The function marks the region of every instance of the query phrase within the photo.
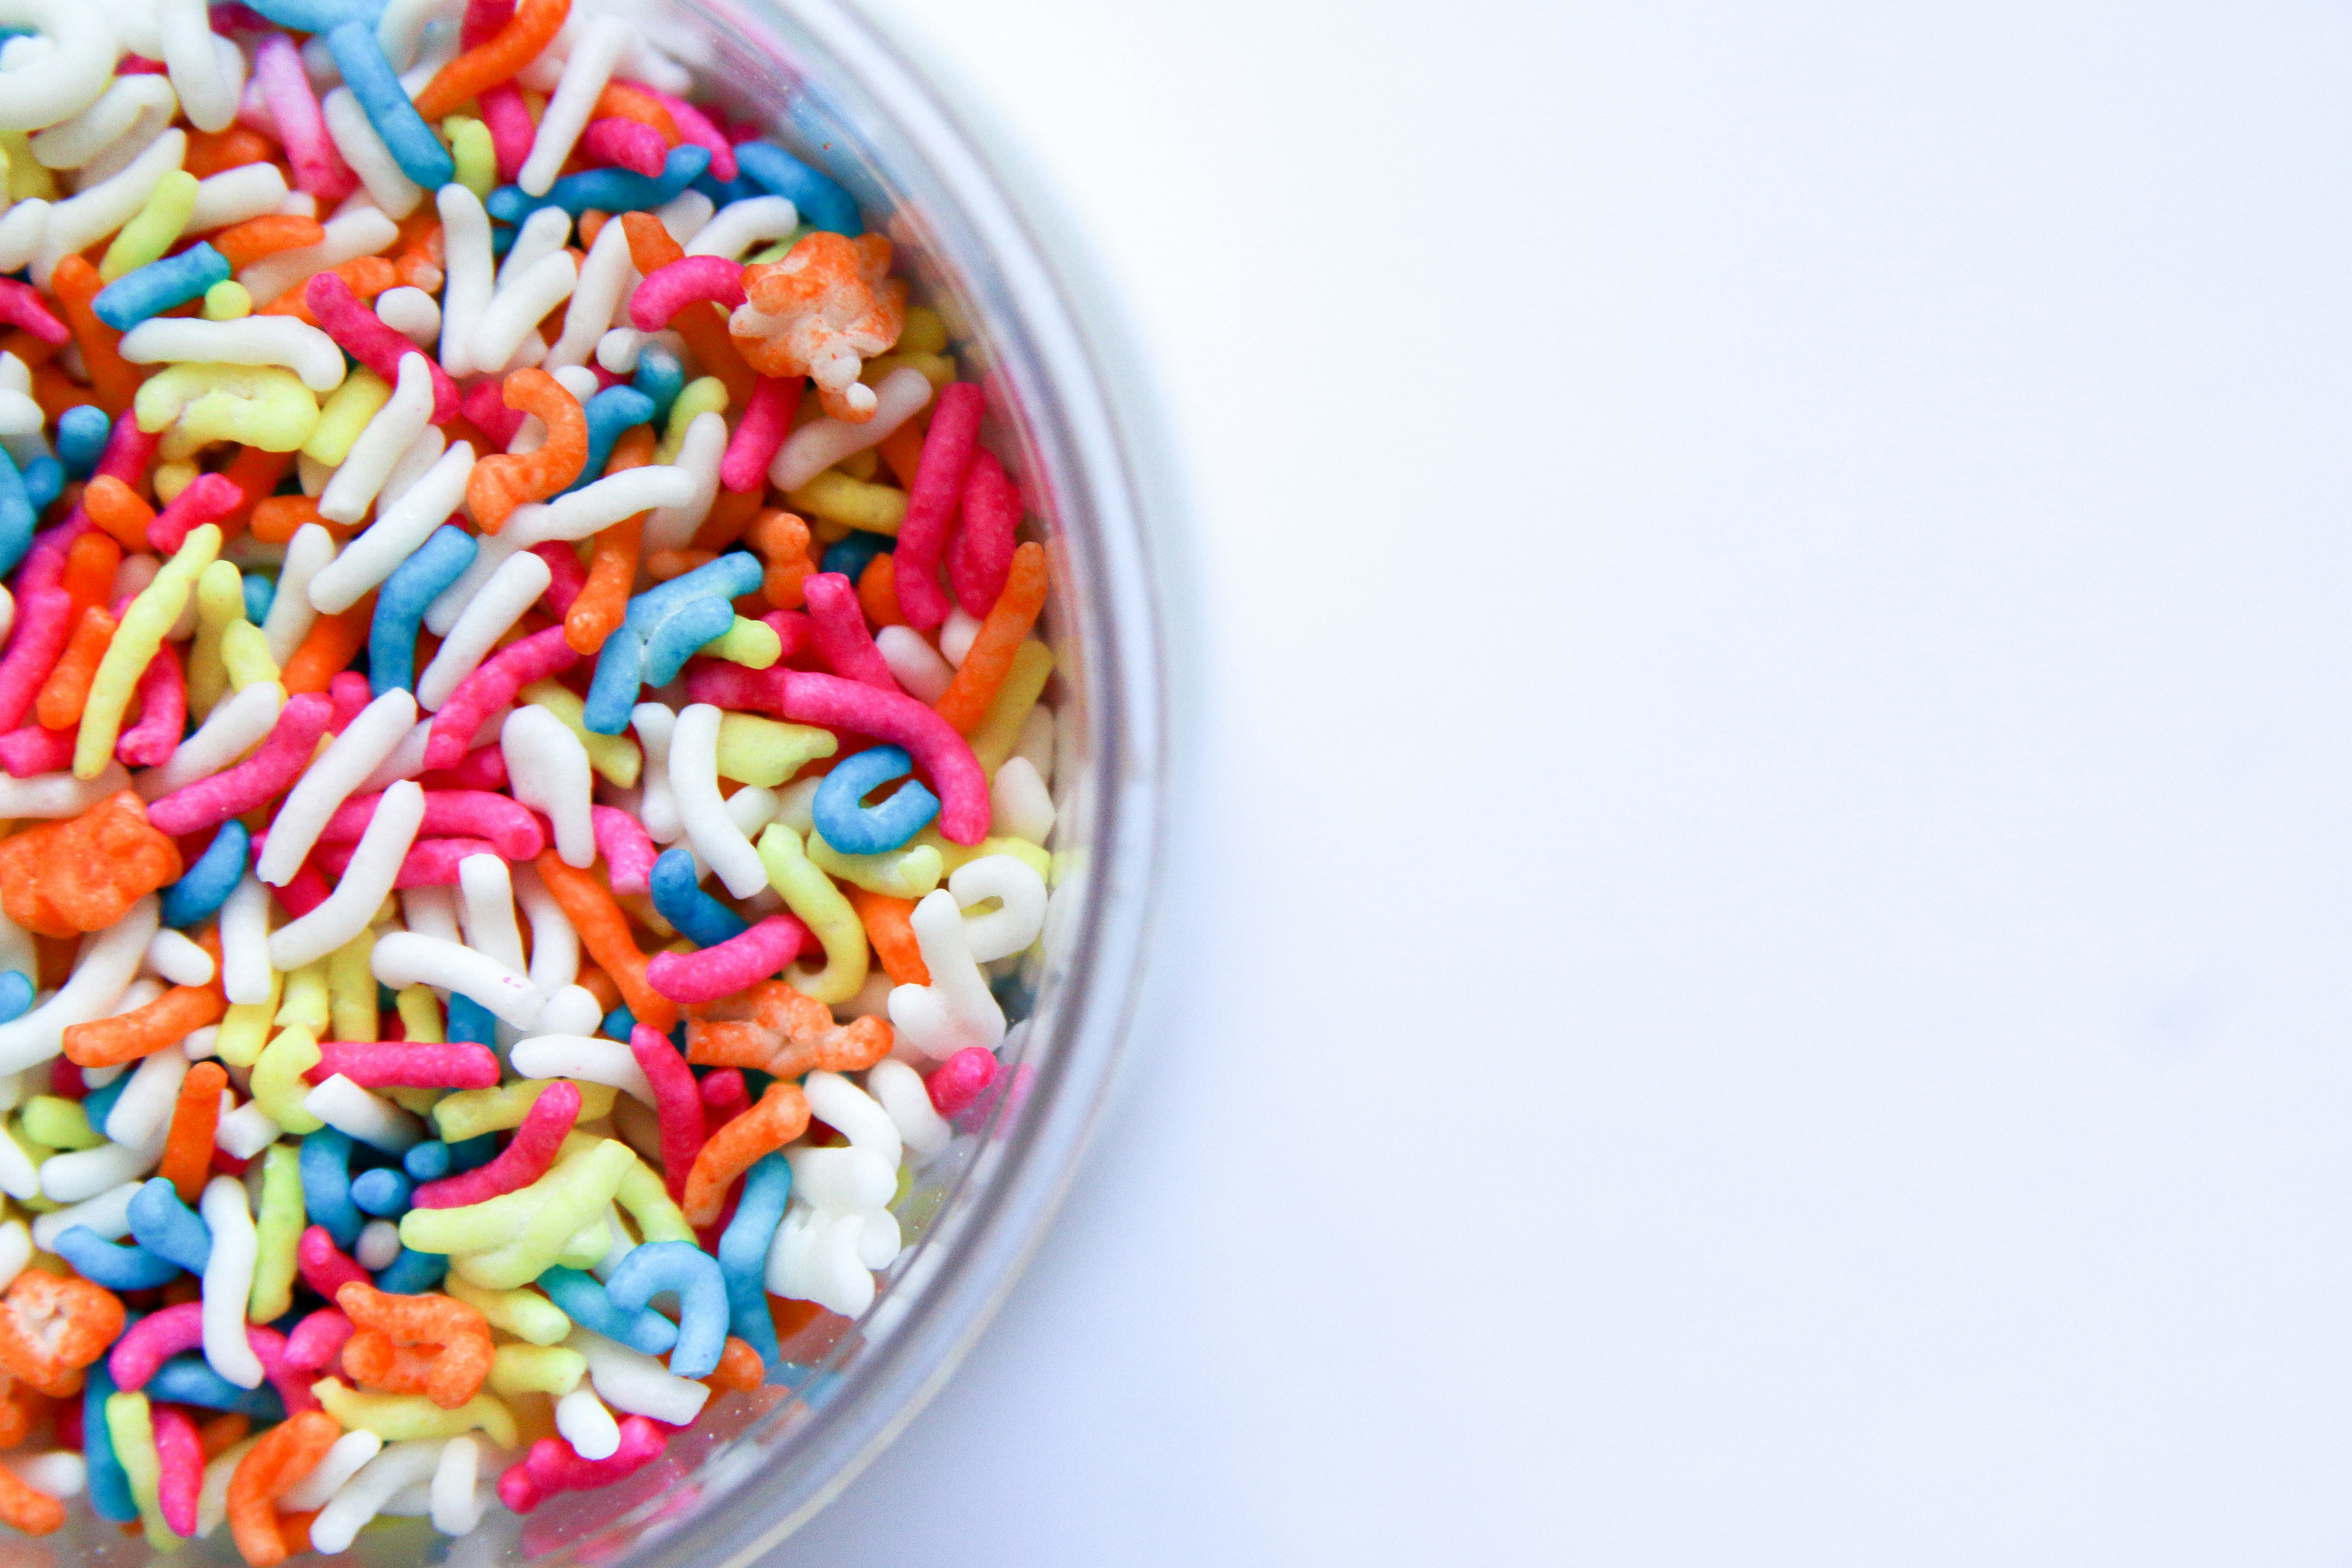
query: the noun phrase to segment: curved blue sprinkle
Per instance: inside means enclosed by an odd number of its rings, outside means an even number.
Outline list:
[[[756,183],[740,175],[734,180],[721,182],[707,170],[692,183],[691,188],[710,197],[717,206],[723,207],[736,201],[767,194]]]
[[[92,1127],[102,1131],[105,1121],[114,1104],[127,1089],[131,1073],[127,1068],[108,1083],[89,1092],[82,1102],[87,1119]]]
[[[299,1169],[309,1222],[325,1226],[340,1248],[348,1253],[355,1245],[364,1219],[351,1198],[349,1163],[354,1142],[348,1135],[331,1127],[304,1136],[299,1157]]]
[[[181,1268],[135,1244],[118,1244],[104,1240],[87,1226],[73,1226],[58,1235],[55,1252],[85,1279],[110,1290],[152,1289],[180,1276]]]
[[[657,422],[666,421],[676,400],[686,383],[683,364],[679,358],[656,343],[641,345],[637,365],[631,385],[649,397],[653,405],[649,419]]]
[[[111,421],[102,409],[93,405],[84,404],[65,410],[58,417],[55,446],[71,479],[84,479],[95,468],[111,434]]]
[[[856,237],[865,230],[856,202],[840,184],[770,142],[755,141],[737,145],[734,149],[740,171],[768,192],[793,200],[803,222],[816,228]]]
[[[365,1171],[352,1180],[350,1190],[352,1202],[362,1212],[373,1216],[395,1218],[408,1209],[414,1183],[406,1172],[388,1167],[379,1167]]]
[[[142,1389],[152,1402],[197,1405],[273,1421],[283,1419],[283,1405],[274,1388],[266,1381],[253,1390],[240,1389],[210,1367],[197,1352],[165,1360]]]
[[[936,816],[940,806],[937,796],[919,782],[911,780],[877,806],[862,805],[864,796],[883,783],[911,773],[913,764],[908,752],[895,746],[877,746],[845,758],[823,778],[811,805],[814,826],[827,845],[843,854],[872,854],[898,849]]]
[[[782,1354],[765,1295],[765,1260],[789,1200],[793,1177],[789,1163],[782,1152],[772,1152],[753,1163],[745,1175],[736,1213],[720,1237],[716,1257],[726,1286],[731,1332],[749,1342],[770,1369],[778,1366]]]
[[[362,20],[373,25],[379,18],[383,8],[383,0],[252,0],[249,8],[275,24],[298,31],[313,33],[327,32],[347,21]]]
[[[624,626],[648,639],[654,627],[682,603],[694,598],[715,597],[730,601],[759,590],[764,577],[764,568],[757,556],[739,549],[721,555],[712,561],[632,597],[625,611]]]
[[[10,1022],[22,1016],[29,1007],[35,994],[35,988],[29,976],[16,971],[0,972],[0,1024]]]
[[[102,289],[92,300],[91,310],[103,323],[123,332],[165,310],[200,298],[215,284],[228,280],[232,273],[225,258],[207,243],[200,241],[185,251],[151,262],[131,271]]]
[[[598,168],[557,179],[544,196],[531,197],[515,184],[495,188],[485,204],[488,216],[499,222],[520,225],[541,207],[560,206],[574,217],[592,208],[615,215],[659,207],[678,195],[709,167],[709,152],[688,143],[670,149],[662,174],[657,179],[616,167]]]
[[[403,1156],[402,1167],[405,1174],[414,1182],[422,1183],[439,1179],[449,1173],[451,1163],[451,1146],[440,1140],[425,1140],[411,1147]]]
[[[427,605],[466,572],[478,552],[478,542],[470,531],[453,523],[444,523],[393,572],[381,587],[372,623],[369,647],[369,679],[372,695],[379,697],[395,689],[414,689],[417,629]]]
[[[257,626],[263,624],[274,601],[276,584],[272,579],[256,573],[248,573],[242,577],[241,585],[246,618]]]
[[[605,1287],[587,1273],[558,1266],[546,1269],[536,1281],[557,1306],[580,1325],[650,1355],[662,1355],[678,1342],[678,1329],[663,1316],[646,1310],[625,1310],[610,1300]]]
[[[749,924],[700,887],[693,853],[683,847],[664,850],[650,873],[650,893],[656,910],[698,947],[711,947],[743,933]]]
[[[685,662],[704,646],[729,631],[736,618],[730,600],[714,596],[690,600],[680,605],[653,628],[646,637],[642,679],[652,686],[664,686],[676,679]]]
[[[690,1241],[647,1242],[633,1248],[614,1270],[604,1288],[608,1301],[623,1311],[645,1311],[655,1294],[674,1291],[679,1300],[680,1317],[668,1364],[673,1376],[699,1379],[716,1370],[724,1349],[730,1316],[729,1293],[719,1262]]]
[[[587,429],[587,455],[580,475],[562,493],[571,493],[602,477],[614,446],[622,431],[654,418],[654,401],[648,395],[630,385],[617,384],[602,389],[592,396],[583,410]]]
[[[374,1284],[378,1289],[393,1294],[418,1294],[431,1289],[439,1285],[446,1276],[449,1260],[445,1255],[420,1252],[404,1247],[395,1260],[374,1277]]]
[[[625,624],[611,632],[601,648],[583,710],[583,725],[592,732],[617,735],[626,731],[642,681],[644,647],[642,635]]]
[[[212,1240],[207,1224],[179,1197],[172,1181],[160,1177],[151,1178],[129,1202],[128,1212],[132,1238],[146,1251],[192,1273],[201,1275],[209,1261]]]
[[[187,869],[181,879],[164,889],[160,915],[163,925],[184,929],[209,918],[220,909],[241,877],[250,847],[250,835],[242,823],[231,818],[222,824],[206,848]]]
[[[344,80],[381,139],[408,178],[427,191],[436,191],[455,178],[456,167],[453,156],[416,110],[381,48],[373,21],[352,20],[333,26],[327,34],[328,45]]]
[[[139,1518],[126,1473],[114,1451],[105,1416],[106,1400],[118,1390],[103,1356],[85,1370],[83,1416],[83,1449],[87,1468],[86,1482],[93,1510],[110,1521],[129,1522]],[[143,1314],[126,1313],[126,1328]]]

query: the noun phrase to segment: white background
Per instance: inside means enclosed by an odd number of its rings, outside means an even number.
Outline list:
[[[1000,1321],[935,1406],[779,1560],[815,1564],[2342,1564],[2352,1561],[2352,745],[2350,474],[2352,16],[2331,4],[1451,4],[895,0],[899,15],[1045,169],[1127,299],[1190,468],[1196,827],[1159,959],[1176,978],[1068,1211]]]

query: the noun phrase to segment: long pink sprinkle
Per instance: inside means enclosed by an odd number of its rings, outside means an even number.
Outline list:
[[[323,1308],[306,1315],[287,1338],[285,1355],[288,1364],[299,1370],[317,1373],[331,1365],[354,1328],[341,1312],[332,1308]]]
[[[720,466],[720,479],[730,492],[743,493],[765,484],[768,467],[790,429],[792,418],[801,393],[803,378],[760,376],[742,416],[727,446]]]
[[[301,1279],[313,1291],[331,1300],[341,1285],[354,1282],[371,1284],[370,1278],[362,1268],[338,1247],[331,1235],[322,1226],[311,1225],[304,1230],[298,1244],[297,1263]]]
[[[5,657],[0,658],[0,729],[13,730],[24,719],[61,654],[70,635],[71,596],[58,587],[27,588],[20,583],[16,595],[16,630]]]
[[[577,1086],[558,1079],[540,1092],[505,1149],[493,1160],[476,1169],[418,1185],[412,1194],[414,1207],[445,1208],[467,1206],[526,1187],[544,1175],[578,1118],[583,1101]]]
[[[515,9],[514,0],[469,0],[460,22],[460,48],[470,49],[488,41],[511,21]]]
[[[196,1535],[197,1508],[205,1462],[202,1445],[194,1423],[184,1410],[164,1405],[152,1410],[152,1429],[159,1467],[157,1485],[158,1507],[169,1530],[184,1539]]]
[[[669,111],[685,142],[704,147],[712,156],[707,172],[712,179],[723,184],[733,181],[740,175],[732,144],[698,108],[673,95],[635,81],[627,84],[661,102]]]
[[[26,283],[12,279],[0,279],[0,321],[20,327],[37,339],[53,345],[64,344],[70,337],[69,329],[50,311],[37,290]]]
[[[741,279],[741,263],[719,256],[687,256],[661,267],[644,279],[630,298],[631,322],[640,331],[652,331],[667,326],[680,309],[697,300],[710,300],[730,310],[746,302],[747,297]]]
[[[923,446],[894,552],[894,583],[901,612],[914,630],[929,630],[945,621],[950,603],[937,580],[940,563],[972,464],[983,407],[982,389],[971,383],[956,383],[940,391]]]
[[[442,789],[467,790],[472,789],[499,790],[506,787],[508,777],[502,750],[494,742],[468,752],[456,767],[420,774],[416,782],[428,792]]]
[[[427,745],[425,761],[428,770],[453,767],[465,755],[474,733],[491,712],[510,701],[524,685],[567,670],[580,658],[564,640],[564,628],[557,625],[528,636],[505,647],[460,683],[435,717]]]
[[[339,1074],[362,1088],[480,1089],[496,1087],[499,1079],[499,1058],[485,1046],[468,1042],[363,1042],[327,1041],[319,1043],[320,1061],[302,1075],[314,1085]]]
[[[520,173],[535,138],[536,129],[520,91],[509,81],[482,90],[477,98],[485,125],[491,134],[499,178],[503,183],[512,183]]]
[[[438,837],[413,842],[395,874],[394,889],[456,886],[460,880],[460,866],[467,858],[485,853],[504,859],[497,846],[485,839],[467,837]],[[359,847],[354,843],[321,844],[314,853],[320,869],[328,876],[340,877],[346,871]]]
[[[263,746],[249,758],[163,797],[148,806],[148,819],[158,830],[174,837],[213,826],[263,804],[291,786],[309,762],[319,737],[324,733],[332,704],[320,693],[304,693],[288,701]]]
[[[25,778],[61,770],[70,765],[77,737],[76,731],[51,731],[37,723],[0,734],[0,765],[11,778]]]
[[[296,47],[285,32],[272,31],[263,37],[257,47],[252,71],[294,171],[296,186],[324,203],[339,202],[357,187],[358,182],[333,146]]]
[[[397,384],[402,359],[417,354],[425,363],[435,391],[431,424],[446,424],[459,412],[460,399],[456,383],[431,355],[425,354],[406,337],[388,325],[370,308],[360,301],[344,280],[330,270],[315,274],[305,286],[304,300],[322,328],[336,343],[389,384]]]
[[[514,862],[530,859],[547,846],[537,816],[510,797],[484,790],[435,790],[425,793],[424,815],[418,831],[419,838],[460,836],[489,840],[502,858]],[[362,837],[383,795],[380,793],[349,798],[330,818],[319,836],[321,843],[354,842]]]
[[[960,525],[946,555],[949,578],[958,602],[974,617],[985,616],[1003,590],[1017,546],[1016,532],[1024,510],[1019,490],[994,455],[982,448],[975,454],[960,503]]]
[[[285,908],[290,917],[299,919],[326,901],[332,890],[313,861],[306,860],[288,882],[273,889],[278,901]],[[257,836],[254,841],[254,854],[257,860],[263,836]]]
[[[235,481],[216,473],[203,474],[184,489],[151,521],[146,536],[150,546],[165,556],[179,551],[191,531],[205,524],[220,524],[246,502],[243,490]]]
[[[115,751],[116,759],[128,767],[140,768],[161,765],[175,752],[184,733],[186,712],[184,679],[177,647],[166,641],[152,658],[135,689],[141,715],[135,723],[120,731]]]
[[[202,1302],[193,1301],[164,1308],[144,1317],[126,1330],[109,1353],[108,1372],[119,1388],[129,1393],[142,1388],[164,1362],[172,1356],[202,1345]]]
[[[651,956],[646,972],[647,984],[670,1000],[690,1005],[719,1000],[781,972],[799,952],[809,933],[799,919],[784,914],[772,915],[729,940],[686,954],[664,950]]]
[[[593,120],[579,140],[579,150],[593,163],[621,167],[651,178],[660,175],[669,145],[657,131],[639,121],[617,116],[609,116]]]
[[[592,825],[597,850],[606,862],[610,889],[619,895],[641,894],[649,891],[649,872],[658,854],[638,820],[624,810],[599,805],[591,807]],[[0,746],[5,746],[5,738],[0,738]]]
[[[503,401],[501,381],[492,379],[479,382],[465,393],[460,404],[466,417],[502,449],[511,444],[527,416],[520,410],[509,408]]]
[[[761,616],[761,621],[778,633],[782,647],[778,661],[789,660],[814,646],[814,628],[809,617],[803,612],[773,610]]]
[[[687,1176],[708,1135],[698,1083],[683,1058],[667,1037],[646,1024],[635,1025],[629,1042],[631,1052],[654,1090],[665,1183],[673,1202],[683,1200]]]
[[[987,780],[964,737],[932,709],[904,694],[887,693],[837,677],[810,672],[781,670],[784,719],[851,731],[905,749],[928,775],[941,802],[938,822],[941,834],[955,844],[974,845],[984,839],[992,817]]]
[[[856,591],[845,574],[819,572],[803,579],[803,591],[815,651],[837,675],[895,695],[902,689],[872,639]]]

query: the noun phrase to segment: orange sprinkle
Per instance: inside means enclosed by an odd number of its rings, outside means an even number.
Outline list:
[[[895,984],[929,984],[930,977],[910,922],[914,901],[887,896],[850,884],[844,889],[887,975]]]
[[[111,538],[100,533],[84,533],[69,548],[60,584],[68,594],[78,619],[80,609],[106,605],[114,576],[122,563],[123,552]]]
[[[521,0],[510,20],[491,38],[459,55],[440,69],[413,101],[417,113],[427,121],[438,121],[486,89],[506,82],[545,49],[570,13],[570,0]]]
[[[646,514],[639,512],[597,533],[594,554],[589,565],[586,581],[565,616],[565,643],[583,656],[599,652],[607,637],[622,624],[636,571]]]
[[[666,582],[684,574],[717,559],[716,552],[694,549],[656,551],[646,557],[644,564],[647,573],[657,582]]]
[[[219,471],[240,488],[245,499],[223,523],[225,540],[233,536],[236,529],[247,525],[257,506],[268,499],[295,462],[294,452],[268,452],[257,447],[246,447]]]
[[[727,387],[731,405],[739,409],[748,406],[758,378],[729,335],[726,316],[716,304],[707,300],[696,301],[681,309],[669,325],[678,331],[707,374],[717,375]],[[670,236],[659,219],[650,213],[629,213],[622,217],[635,268],[644,276],[684,256],[683,247]]]
[[[26,829],[0,841],[0,908],[18,925],[43,937],[60,938],[105,929],[120,920],[138,899],[181,878],[185,868],[175,842],[151,826],[139,795],[127,787],[73,818]],[[55,952],[46,947],[39,952],[43,974],[49,974]]]
[[[35,1488],[6,1468],[0,1466],[0,1521],[29,1535],[39,1536],[53,1533],[63,1526],[67,1513],[61,1500]]]
[[[873,556],[858,579],[857,595],[866,616],[876,629],[889,626],[907,624],[899,608],[895,584],[895,557],[887,552]]]
[[[1030,541],[1016,549],[1004,589],[984,620],[950,688],[934,709],[960,731],[968,733],[981,722],[1012,666],[1013,657],[1041,612],[1046,595],[1047,570],[1044,546]]]
[[[646,977],[646,957],[632,938],[625,917],[600,876],[565,864],[551,848],[544,851],[533,861],[552,896],[577,930],[582,943],[618,987],[635,1018],[667,1034],[677,1022],[677,1004],[652,988]]]
[[[369,635],[376,596],[372,591],[363,599],[338,616],[320,616],[285,666],[279,680],[289,696],[309,692],[324,692],[332,676],[343,670]]]
[[[312,522],[320,523],[333,532],[341,526],[329,521],[319,513],[314,498],[298,495],[269,495],[254,507],[250,526],[254,538],[262,542],[282,544],[288,542],[300,527]],[[339,541],[348,531],[336,534]]]
[[[222,231],[209,241],[234,270],[239,270],[259,259],[280,251],[321,243],[325,237],[325,228],[314,219],[290,214],[267,214]]]
[[[146,550],[146,531],[156,511],[122,480],[108,474],[90,479],[83,494],[82,506],[89,518],[119,543],[126,552]]]
[[[631,120],[651,127],[674,147],[681,142],[681,135],[673,117],[663,102],[642,90],[616,81],[606,86],[593,110],[592,118],[614,117]]]
[[[205,132],[190,130],[183,168],[200,180],[234,168],[269,160],[275,149],[273,142],[247,127],[234,123],[219,132]]]
[[[250,1418],[238,1413],[224,1413],[198,1425],[197,1433],[204,1456],[208,1461],[241,1441],[250,1431]]]
[[[526,367],[505,377],[502,396],[507,407],[538,415],[547,426],[547,440],[534,452],[520,455],[499,453],[478,460],[467,479],[467,500],[482,532],[496,533],[518,504],[555,495],[580,477],[586,461],[588,440],[584,413],[578,399],[545,371]]]
[[[322,1409],[300,1412],[268,1430],[236,1466],[226,1491],[227,1517],[236,1546],[251,1568],[274,1568],[295,1550],[289,1546],[274,1507],[276,1499],[315,1468],[327,1450],[341,1435],[339,1424]],[[308,1517],[295,1514],[288,1521],[300,1520],[301,1549],[308,1549]]]
[[[762,483],[749,490],[737,493],[721,489],[691,542],[695,549],[716,552],[723,551],[740,539],[759,515],[766,485]]]
[[[51,277],[51,290],[81,352],[92,391],[104,412],[117,417],[129,409],[145,374],[121,358],[118,347],[121,334],[96,318],[91,303],[103,286],[96,268],[82,256],[69,254],[58,261]]]
[[[227,1082],[226,1071],[215,1060],[198,1062],[184,1078],[157,1173],[171,1182],[182,1201],[192,1205],[198,1201],[209,1173],[222,1092]]]
[[[754,1106],[713,1133],[699,1151],[688,1175],[681,1207],[690,1224],[706,1226],[718,1219],[729,1186],[757,1160],[799,1137],[807,1128],[810,1113],[806,1099],[797,1083],[772,1082]]]
[[[403,281],[394,263],[378,256],[357,258],[326,270],[343,280],[357,299],[366,302]],[[292,315],[310,325],[319,325],[306,301],[307,279],[289,289],[282,296],[255,313],[265,315]]]
[[[64,1032],[64,1052],[68,1059],[82,1067],[113,1066],[148,1056],[173,1045],[194,1030],[219,1022],[226,1008],[217,968],[214,982],[203,986],[174,986],[160,997],[131,1012],[68,1026]],[[215,1115],[217,1111],[217,1089],[214,1097]],[[204,1157],[209,1162],[209,1142]]]
[[[701,1381],[715,1391],[748,1392],[761,1386],[764,1380],[764,1364],[761,1357],[747,1342],[730,1335],[726,1339],[718,1368]]]
[[[93,679],[117,626],[113,616],[94,605],[83,611],[65,649],[40,692],[35,711],[44,728],[61,731],[78,727]]]
[[[919,464],[926,427],[924,424],[910,418],[877,445],[877,449],[903,488],[912,488]]]
[[[815,569],[809,553],[809,533],[804,521],[790,511],[770,510],[760,512],[747,532],[751,542],[767,563],[761,591],[769,605],[779,610],[798,609],[803,603],[803,583]]]

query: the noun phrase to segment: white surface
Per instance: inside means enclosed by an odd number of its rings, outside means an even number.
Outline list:
[[[2347,293],[2347,16],[2320,5],[1389,5],[898,1],[1034,152],[1129,293],[1193,463],[1208,694],[1201,844],[1167,948],[1193,994],[1159,1023],[1063,1223],[973,1358],[907,1436],[777,1561],[982,1564],[2339,1564],[2352,1555],[2352,963]]]

